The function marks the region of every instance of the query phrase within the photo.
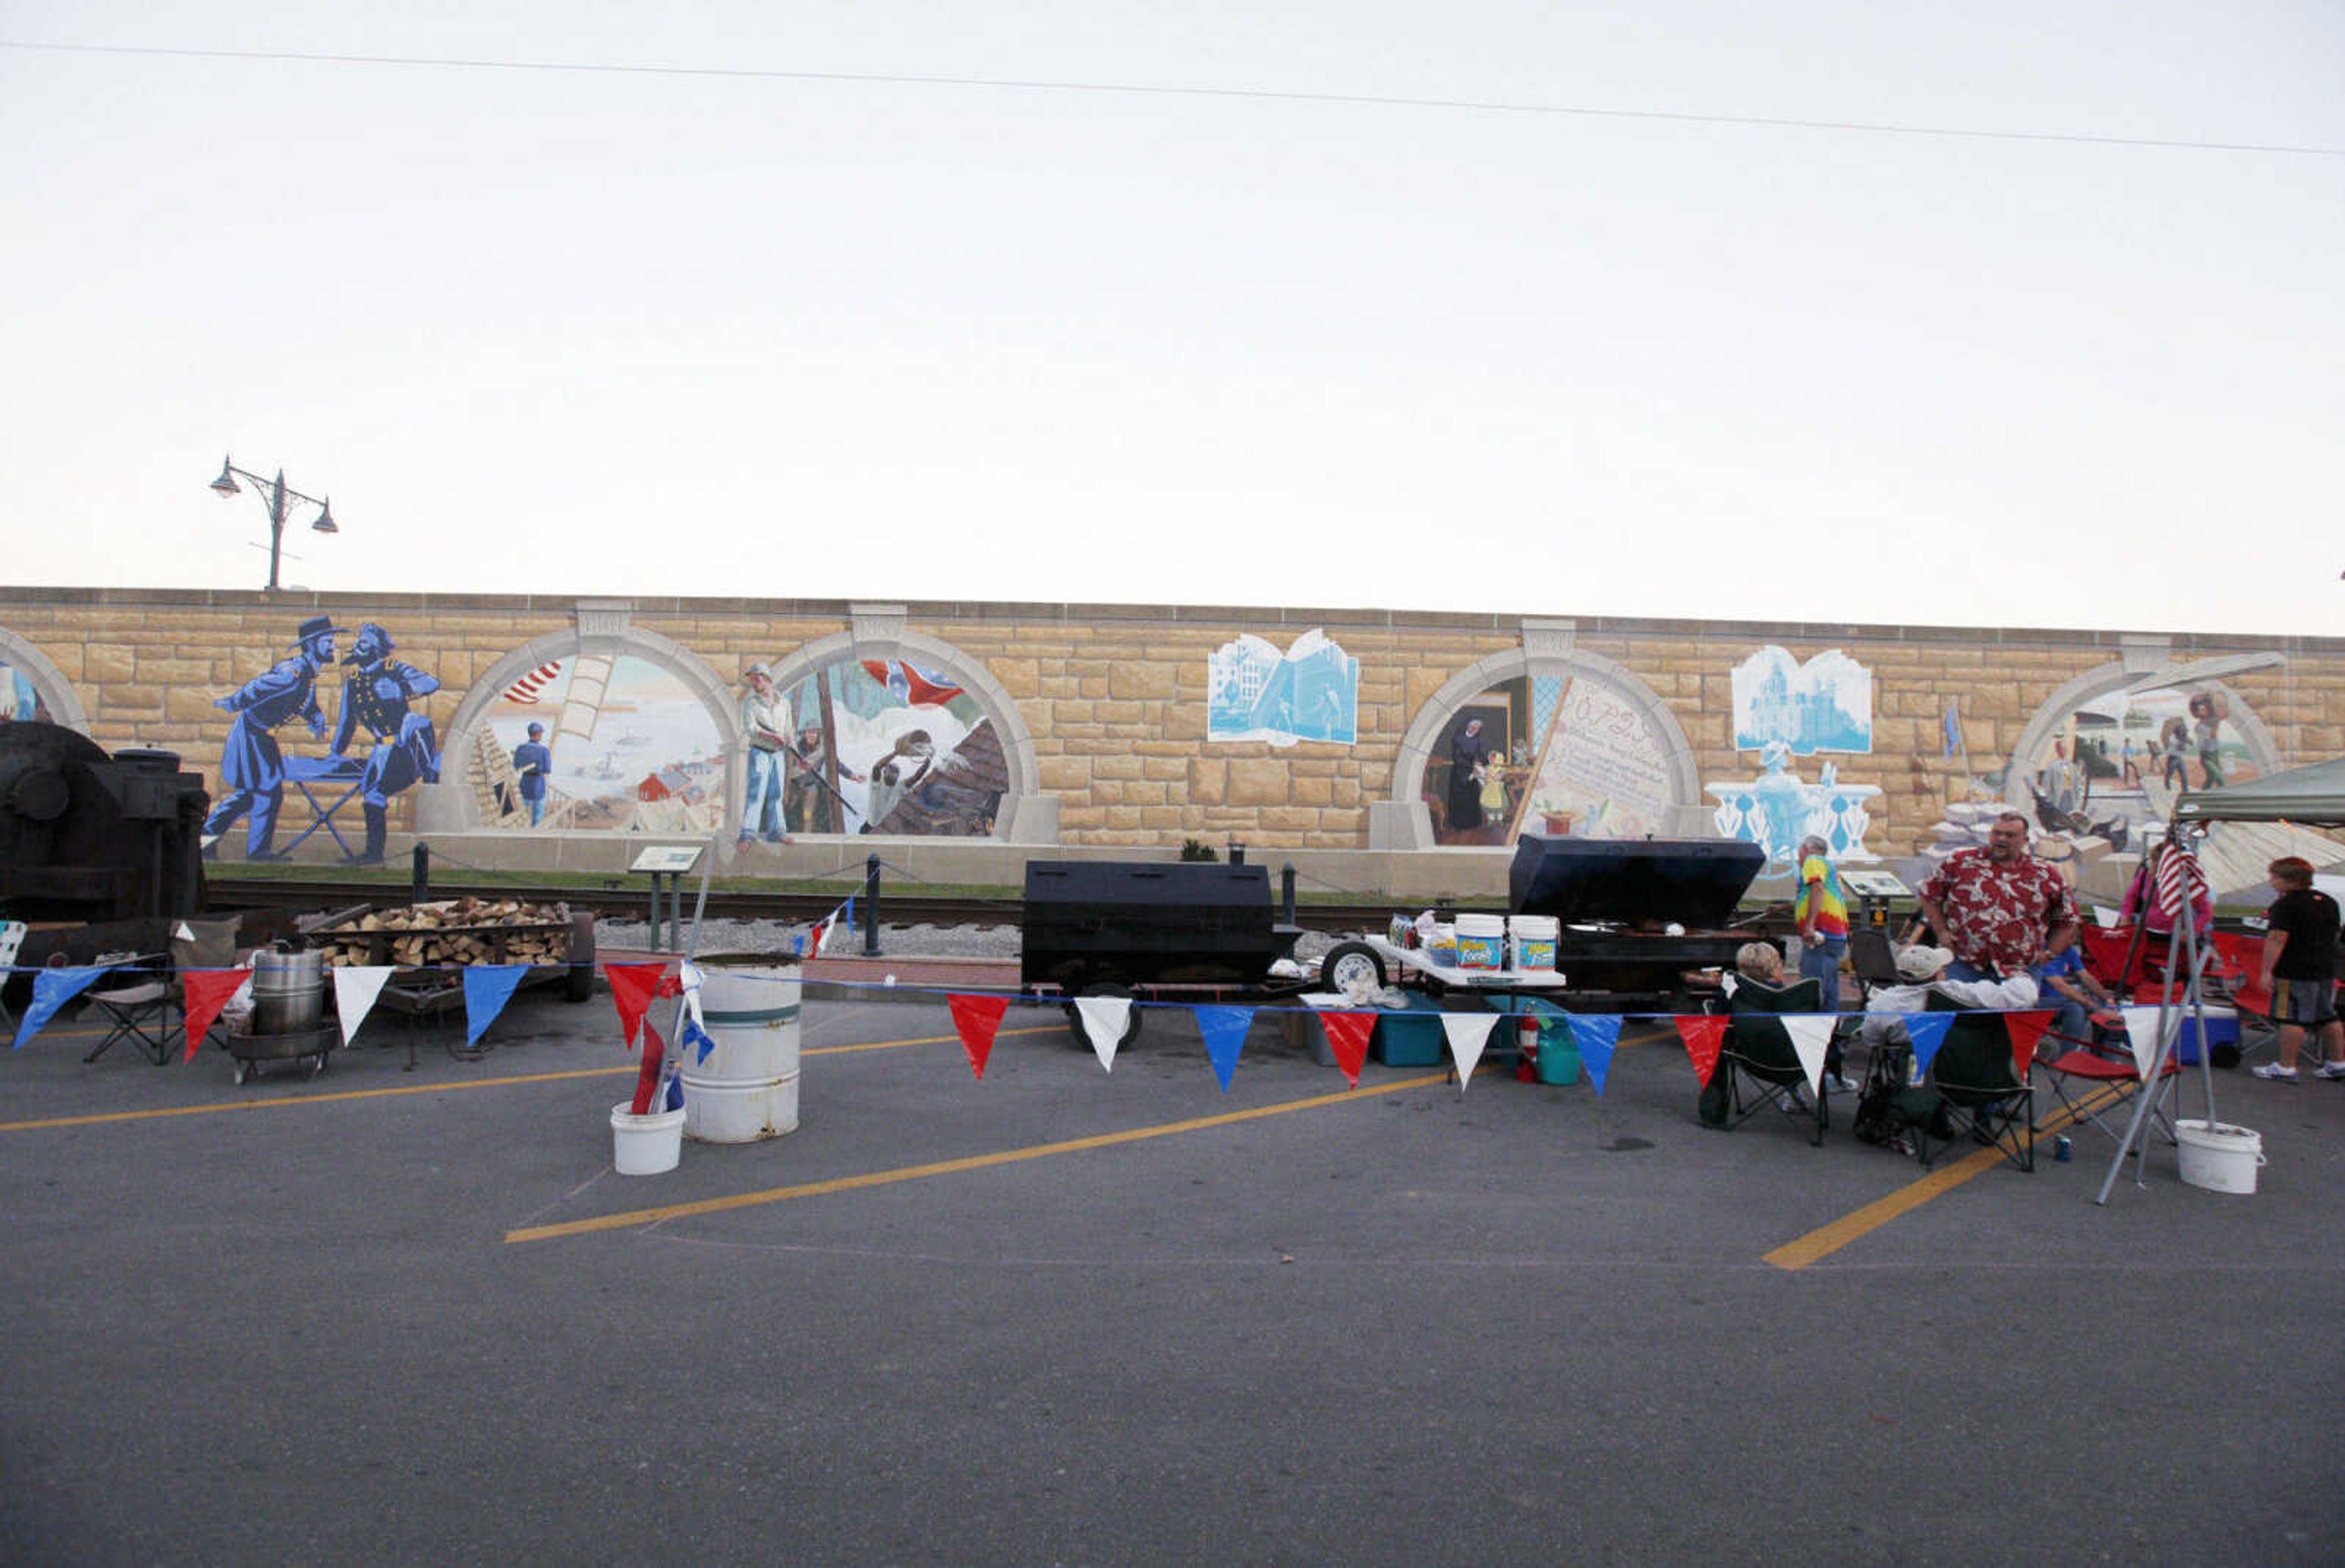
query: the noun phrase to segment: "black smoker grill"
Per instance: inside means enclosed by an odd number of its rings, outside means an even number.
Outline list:
[[[199,912],[203,897],[198,841],[208,801],[200,774],[180,771],[176,754],[127,749],[112,756],[79,733],[43,722],[0,723],[0,916],[19,920],[105,922],[185,917]]]
[[[1254,986],[1267,979],[1273,963],[1290,953],[1300,927],[1275,923],[1267,866],[1209,863],[1030,862],[1026,865],[1021,927],[1021,984],[1029,987],[1051,984],[1071,996],[1090,987],[1164,984]]]
[[[1561,923],[1557,960],[1575,998],[1591,991],[1615,999],[1660,1002],[1683,992],[1686,971],[1729,966],[1751,934],[1726,929],[1741,898],[1767,861],[1761,846],[1737,840],[1596,840],[1525,834],[1518,840],[1509,875],[1509,913],[1556,916]],[[1668,935],[1671,923],[1684,927],[1682,935]]]

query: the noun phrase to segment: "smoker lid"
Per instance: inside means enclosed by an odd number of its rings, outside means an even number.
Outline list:
[[[1518,840],[1509,876],[1510,911],[1576,921],[1603,920],[1630,923],[1677,923],[1694,928],[1722,926],[1731,919],[1737,904],[1767,861],[1764,849],[1740,840],[1600,840],[1525,834]]]

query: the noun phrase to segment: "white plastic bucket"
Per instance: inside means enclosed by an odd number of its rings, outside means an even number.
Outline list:
[[[2257,1169],[2265,1163],[2259,1132],[2240,1127],[2195,1118],[2176,1120],[2181,1180],[2210,1191],[2250,1195],[2257,1191]]]
[[[664,1173],[677,1168],[686,1113],[683,1108],[640,1115],[631,1113],[628,1101],[614,1106],[610,1118],[614,1137],[614,1165],[619,1175],[649,1175]]]
[[[1507,927],[1506,916],[1461,913],[1457,918],[1457,967],[1473,970],[1497,970],[1504,967],[1504,950]]]
[[[1560,922],[1558,917],[1518,915],[1509,920],[1516,955],[1515,967],[1524,970],[1552,971],[1556,966]]]
[[[792,1132],[799,1122],[801,982],[797,959],[779,956],[718,956],[696,960],[705,976],[700,990],[703,1017],[715,1046],[704,1062],[695,1048],[679,1047],[684,1096],[684,1135],[706,1143],[745,1143]]]

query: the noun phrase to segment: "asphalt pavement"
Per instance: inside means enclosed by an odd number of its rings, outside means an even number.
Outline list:
[[[1696,1127],[1692,1073],[1672,1036],[1631,1034],[1605,1092],[1368,1065],[1355,1092],[1261,1016],[1224,1094],[1189,1014],[1156,1009],[1109,1074],[1051,1009],[1012,1007],[980,1082],[939,996],[909,1006],[808,1000],[799,1130],[754,1146],[687,1146],[673,1173],[615,1176],[608,1114],[632,1073],[607,998],[573,1007],[541,992],[517,999],[474,1062],[382,1019],[315,1078],[280,1068],[239,1088],[221,1052],[158,1068],[58,1025],[0,1065],[0,1300],[11,1368],[0,1385],[0,1557],[14,1564],[153,1563],[1439,1563],[1750,1556],[1889,1562],[2335,1563],[2345,1549],[2345,1494],[2334,1461],[2345,1342],[2336,1202],[2345,1167],[2345,1085],[2275,1086],[2218,1074],[2220,1115],[2259,1130],[2270,1161],[2253,1197],[2185,1187],[2166,1145],[2096,1208],[2111,1143],[2090,1127],[2071,1130],[2076,1158],[2025,1174],[1957,1148],[1935,1174],[1835,1128],[1821,1148],[1773,1113],[1724,1134]]]

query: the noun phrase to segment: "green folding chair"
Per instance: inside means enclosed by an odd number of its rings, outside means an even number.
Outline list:
[[[1968,1007],[1933,990],[1927,998],[1926,1011],[1957,1013],[1929,1067],[1926,1085],[1944,1109],[1947,1131],[1939,1143],[1968,1138],[1983,1146],[1996,1148],[2022,1171],[2034,1171],[2035,1141],[2032,1081],[2015,1072],[2007,1018],[2002,1013]],[[1934,1161],[1931,1139],[1935,1115],[1922,1119],[1917,1131],[1917,1152],[1925,1168]]]
[[[1809,1087],[1807,1072],[1779,1015],[1822,1013],[1822,984],[1812,977],[1777,988],[1746,979],[1739,980],[1727,1004],[1728,1022],[1711,1088],[1704,1092],[1704,1121],[1710,1125],[1731,1129],[1764,1108],[1779,1108],[1797,1118],[1808,1117],[1799,1095]],[[1821,1146],[1829,1120],[1827,1097],[1820,1092],[1813,1095],[1812,1145]]]

